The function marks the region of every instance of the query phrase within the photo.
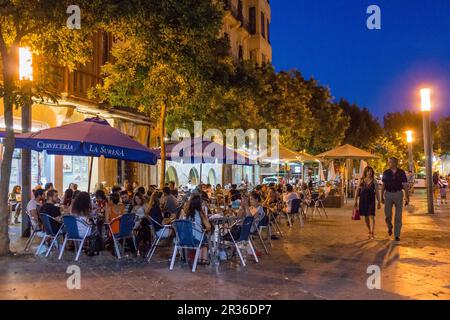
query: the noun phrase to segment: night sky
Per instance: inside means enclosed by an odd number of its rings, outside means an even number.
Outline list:
[[[433,118],[443,115],[450,115],[450,0],[319,0],[270,0],[272,10],[271,33],[271,42],[273,49],[273,64],[277,70],[299,69],[306,78],[313,76],[323,85],[329,86],[333,95],[337,100],[341,97],[371,110],[381,120],[384,114],[391,111],[420,110],[420,100],[419,89],[423,84],[433,89]],[[381,9],[381,30],[368,30],[365,22],[369,16],[366,12],[368,5],[377,4]]]

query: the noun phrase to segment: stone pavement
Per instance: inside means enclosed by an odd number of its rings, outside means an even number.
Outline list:
[[[153,262],[149,264],[135,257],[126,257],[119,261],[107,253],[97,257],[82,256],[78,264],[81,269],[81,290],[69,290],[66,286],[68,266],[73,264],[73,254],[68,252],[60,262],[53,254],[50,258],[36,257],[29,253],[18,253],[13,256],[0,259],[0,299],[244,299],[450,299],[450,205],[439,207],[435,216],[427,215],[424,192],[419,190],[413,198],[412,204],[405,214],[401,244],[394,243],[387,235],[382,211],[377,212],[376,240],[368,240],[364,221],[351,221],[351,203],[342,209],[328,209],[329,219],[316,218],[312,221],[307,221],[303,229],[298,223],[291,229],[283,227],[285,237],[273,242],[270,255],[262,255],[259,265],[249,260],[248,267],[242,269],[236,261],[209,267],[200,266],[195,274],[189,271],[188,266],[177,263],[173,271],[168,270],[169,249],[159,248]],[[381,268],[381,289],[368,290],[366,283],[369,275],[366,270],[372,264]],[[23,248],[24,240],[17,237],[16,230],[12,228],[13,249]]]

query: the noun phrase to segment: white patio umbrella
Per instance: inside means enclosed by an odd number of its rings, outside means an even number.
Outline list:
[[[323,167],[321,162],[319,162],[319,181],[325,181],[325,179],[323,171]]]
[[[335,180],[336,176],[334,165],[334,163],[332,160],[329,165],[328,172],[328,179],[326,180],[331,181]]]

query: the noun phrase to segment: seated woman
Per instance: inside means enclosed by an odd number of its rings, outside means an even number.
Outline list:
[[[310,190],[307,184],[305,182],[302,187],[302,197],[301,197],[306,203],[308,206],[311,203],[312,195]]]
[[[157,237],[167,238],[171,236],[172,234],[172,229],[162,227],[164,226],[164,219],[160,205],[159,196],[158,192],[153,192],[153,193],[150,198],[149,205],[150,208],[149,215],[152,218],[151,222],[155,231]]]
[[[73,201],[71,209],[71,214],[83,220],[88,224],[91,224],[92,206],[91,199],[89,193],[85,192],[80,192]],[[87,232],[88,226],[82,224],[78,224],[78,231],[80,236],[84,236]]]
[[[202,206],[202,200],[200,194],[194,194],[191,198],[188,204],[187,209],[185,213],[185,218],[195,222],[196,225],[203,229],[203,231],[207,233],[211,231],[211,225],[209,222],[208,218],[204,212]],[[203,240],[206,243],[201,247],[200,260],[199,264],[208,264],[208,252],[206,242],[206,235]],[[193,233],[194,238],[198,241],[202,241],[201,240],[202,233],[198,230],[194,230]]]
[[[251,192],[249,197],[245,195],[242,196],[241,206],[238,212],[238,222],[232,227],[230,232],[236,242],[240,237],[242,227],[245,217],[252,216],[254,217],[253,223],[250,230],[251,233],[257,232],[258,226],[261,220],[264,216],[264,210],[261,204],[261,197],[259,193],[255,191]],[[256,250],[256,255],[261,257],[262,253]],[[225,240],[231,241],[225,236]],[[247,252],[251,255],[251,250]],[[246,248],[249,250],[251,248]]]
[[[262,200],[259,194],[253,191],[250,195],[250,205],[249,210],[251,214],[254,218],[254,222],[252,227],[251,232],[255,232],[257,227],[264,216],[264,210],[262,204]]]
[[[19,185],[15,185],[12,190],[11,192],[8,196],[8,202],[11,212],[15,212],[14,216],[14,220],[13,224],[18,224],[19,222],[18,218],[20,213],[21,193],[21,188]]]
[[[73,199],[73,195],[74,193],[72,189],[66,189],[64,193],[63,198],[61,203],[65,210],[71,206]]]
[[[136,221],[134,229],[139,229],[140,225],[140,221],[145,217],[146,211],[146,203],[144,197],[141,193],[135,193],[132,199],[133,207],[131,211],[132,214],[133,212],[136,216]]]
[[[108,202],[107,199],[105,192],[101,189],[100,189],[95,192],[95,208],[97,215],[102,216],[100,217],[105,217],[106,211],[106,207]]]
[[[266,198],[263,203],[263,206],[267,208],[269,213],[275,217],[275,219],[278,214],[278,210],[280,209],[278,205],[280,200],[278,192],[277,192],[275,184],[271,183],[267,192],[267,194]]]
[[[105,221],[110,222],[116,218],[124,214],[125,208],[124,203],[123,205],[120,201],[120,194],[118,193],[114,193],[109,196],[109,201],[107,204],[105,212]],[[120,224],[119,226],[119,221],[117,221],[111,225],[112,232],[115,234],[119,232],[120,230],[119,231]]]

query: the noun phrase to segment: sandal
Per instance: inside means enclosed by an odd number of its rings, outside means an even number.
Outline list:
[[[209,265],[209,261],[207,260],[200,259],[198,263],[200,265]]]

